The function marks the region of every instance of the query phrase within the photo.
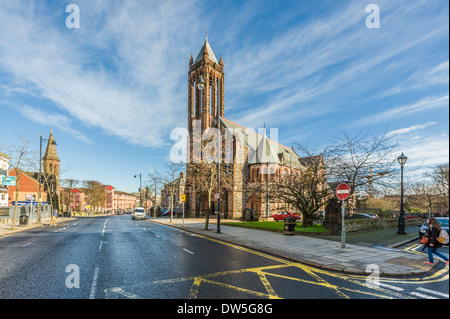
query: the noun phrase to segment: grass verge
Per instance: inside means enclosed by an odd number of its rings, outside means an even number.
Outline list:
[[[284,222],[267,221],[261,222],[255,221],[257,222],[233,222],[231,223],[223,222],[222,225],[241,227],[265,230],[284,232]],[[325,229],[323,225],[316,225],[308,227],[301,227],[301,223],[297,223],[296,228],[295,226],[295,231],[299,233],[319,233],[324,235],[328,233],[327,229]]]

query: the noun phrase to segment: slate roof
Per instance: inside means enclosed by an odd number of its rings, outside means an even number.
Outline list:
[[[56,144],[53,135],[52,130],[48,139],[47,145],[44,156],[43,158],[47,160],[59,160],[56,149]]]
[[[209,60],[217,64],[219,64],[219,63],[207,39],[207,37],[203,46],[197,56],[194,62],[194,64],[202,60],[206,48],[208,54]]]
[[[300,158],[296,152],[292,149],[268,138],[267,136],[259,134],[252,130],[241,126],[220,116],[222,126],[223,124],[225,128],[232,130],[232,131],[239,136],[244,136],[243,146],[249,150],[249,157],[248,162],[257,164],[262,163],[282,164],[299,169],[303,168]],[[259,153],[258,151],[262,146],[262,149]]]

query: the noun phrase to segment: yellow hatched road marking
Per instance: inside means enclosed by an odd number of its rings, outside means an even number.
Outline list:
[[[189,281],[193,282],[190,289],[189,296],[190,299],[196,299],[201,288],[202,283],[206,283],[264,298],[280,298],[268,280],[268,276],[295,281],[327,288],[333,291],[340,297],[348,299],[349,298],[343,291],[373,296],[380,298],[397,298],[408,299],[412,297],[390,290],[380,287],[380,286],[370,290],[361,290],[338,286],[330,283],[322,277],[327,276],[347,281],[350,283],[366,288],[366,282],[367,276],[361,275],[356,275],[334,272],[310,266],[297,262],[290,261],[235,244],[197,234],[191,234],[191,235],[237,249],[277,262],[281,264],[266,266],[240,269],[187,277],[153,281],[148,285],[177,283]],[[255,273],[263,285],[265,292],[256,291],[216,281],[213,279],[222,276],[244,273]],[[380,282],[419,284],[448,280],[448,270],[445,268],[425,278],[410,278],[406,280],[403,278],[379,278]],[[272,273],[266,271],[278,269],[287,268],[289,267],[295,267],[300,269],[310,276],[314,280],[309,280]],[[115,292],[130,298],[138,298],[134,294],[126,292],[120,288],[106,289],[111,292]],[[414,249],[421,245],[409,247],[409,249]],[[143,286],[141,284],[133,286]]]

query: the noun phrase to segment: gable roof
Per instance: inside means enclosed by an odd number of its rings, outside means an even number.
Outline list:
[[[225,128],[231,130],[235,135],[238,134],[238,138],[243,136],[245,141],[240,141],[243,146],[249,150],[249,155],[248,164],[255,164],[266,163],[273,164],[283,164],[294,168],[301,169],[303,165],[300,161],[300,158],[294,150],[270,139],[264,134],[264,136],[255,132],[255,131],[248,129],[237,124],[222,117],[220,117],[221,122]]]

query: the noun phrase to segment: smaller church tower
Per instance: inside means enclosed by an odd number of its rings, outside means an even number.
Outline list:
[[[45,153],[43,158],[43,170],[45,174],[55,175],[59,178],[59,166],[60,160],[58,157],[56,149],[56,143],[53,136],[52,129],[51,131],[48,140],[48,141]]]
[[[49,196],[52,196],[52,199],[54,207],[59,207],[60,190],[59,175],[60,160],[58,157],[56,149],[56,143],[54,139],[52,130],[51,130],[48,141],[44,156],[42,159],[43,161],[43,172],[45,176],[46,182],[44,186]]]

